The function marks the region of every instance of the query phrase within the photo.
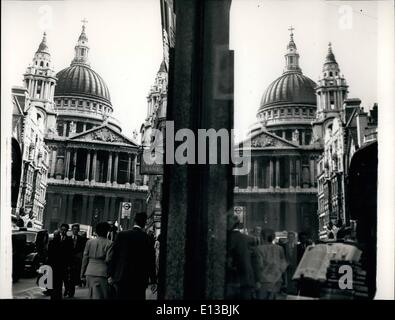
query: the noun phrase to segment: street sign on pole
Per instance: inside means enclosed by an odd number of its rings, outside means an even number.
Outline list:
[[[131,218],[131,214],[132,208],[131,202],[122,202],[121,205],[121,216],[122,220],[124,218],[130,219]]]

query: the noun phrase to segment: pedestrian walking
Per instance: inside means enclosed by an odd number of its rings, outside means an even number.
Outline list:
[[[226,293],[225,295],[226,299],[232,299],[249,300],[253,298],[254,278],[251,262],[251,246],[254,242],[253,238],[242,233],[240,229],[240,219],[233,213],[229,213],[227,217],[227,226],[228,230],[227,241],[226,281]]]
[[[297,295],[297,290],[296,283],[292,279],[298,265],[297,256],[297,243],[296,234],[290,230],[287,234],[287,241],[284,247],[285,254],[288,265],[286,272],[286,293],[288,294]]]
[[[146,289],[150,283],[152,291],[156,291],[156,277],[155,254],[154,244],[151,237],[147,235],[144,229],[147,219],[146,212],[136,213],[133,229],[120,232],[115,241],[113,251],[113,258],[110,264],[109,275],[110,273],[109,284],[115,284],[117,293],[117,298],[122,299],[145,300],[146,296]]]
[[[107,238],[108,231],[110,230],[110,225],[106,222],[99,222],[96,227],[97,238],[92,239],[87,241],[83,255],[81,270],[81,274],[80,276],[82,281],[86,281],[89,290],[87,296],[91,299],[110,299],[110,288],[108,282],[108,266],[112,257],[113,242]]]
[[[274,231],[270,229],[265,229],[261,231],[262,245],[256,247],[255,253],[253,261],[253,266],[255,277],[258,281],[256,285],[258,292],[258,299],[269,300],[275,300],[277,295],[280,291],[283,280],[283,274],[287,267],[287,263],[283,248],[277,244],[273,244],[273,242],[275,235]]]
[[[80,229],[80,225],[75,223],[72,227],[72,235],[73,247],[72,252],[70,274],[69,276],[70,282],[68,295],[71,299],[75,294],[75,287],[81,285],[81,277],[80,277],[82,261],[83,254],[87,240],[87,239],[79,235]]]
[[[71,238],[67,236],[67,232],[69,228],[68,224],[62,224],[59,230],[54,231],[54,238],[49,242],[48,249],[48,258],[47,263],[51,266],[52,270],[53,278],[53,288],[50,293],[52,299],[57,300],[62,299],[62,293],[63,283],[65,286],[65,291],[64,296],[68,296],[69,288],[69,276],[71,263],[72,249],[72,242]]]

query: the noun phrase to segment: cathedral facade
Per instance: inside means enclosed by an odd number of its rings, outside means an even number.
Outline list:
[[[72,223],[76,222],[93,227],[98,221],[118,221],[120,202],[131,202],[133,213],[144,210],[147,187],[143,185],[143,180],[139,173],[139,165],[137,156],[139,149],[138,144],[122,134],[120,125],[118,120],[112,116],[113,109],[108,88],[104,81],[90,66],[88,58],[89,48],[84,25],[75,48],[75,55],[70,66],[57,73],[57,83],[54,93],[54,105],[57,113],[56,128],[54,134],[46,136],[46,143],[50,149],[49,174],[45,220],[45,225],[52,230],[61,222]]]
[[[234,194],[235,206],[244,208],[245,216],[245,227],[250,230],[256,226],[281,231],[307,232],[310,236],[315,237],[318,226],[317,212],[317,160],[321,153],[322,147],[312,144],[312,122],[316,116],[317,108],[315,91],[316,83],[302,73],[299,63],[299,54],[291,32],[285,55],[285,68],[282,75],[271,83],[264,93],[257,114],[257,123],[252,127],[248,138],[239,145],[239,152],[248,147],[251,154],[251,169],[248,175],[236,176]]]
[[[75,54],[70,66],[60,71],[56,74],[53,69],[45,35],[24,77],[25,91],[35,109],[35,125],[42,129],[41,137],[34,133],[25,151],[28,158],[42,164],[41,181],[45,182],[45,186],[42,206],[35,210],[41,213],[41,226],[53,231],[62,223],[77,223],[93,227],[100,221],[117,221],[120,213],[120,202],[128,202],[132,203],[132,214],[144,210],[147,190],[139,173],[138,153],[140,145],[123,134],[118,120],[112,116],[113,110],[109,90],[103,79],[90,66],[88,40],[84,25],[75,47]],[[29,188],[23,189],[23,182],[20,191],[32,196]],[[35,151],[41,144],[45,146],[43,152]],[[23,201],[19,199],[20,207]]]
[[[341,73],[330,43],[318,84],[304,75],[299,65],[299,57],[292,32],[285,56],[286,65],[283,74],[269,85],[264,93],[257,114],[258,122],[252,126],[248,139],[239,144],[238,152],[245,151],[247,147],[251,153],[251,169],[248,175],[235,177],[235,207],[243,208],[246,228],[251,229],[256,226],[282,231],[306,232],[312,239],[326,239],[330,232],[344,226],[352,226],[347,203],[347,172],[355,151],[367,145],[377,142],[377,105],[375,104],[369,114],[361,107],[361,100],[348,98],[348,84]]]

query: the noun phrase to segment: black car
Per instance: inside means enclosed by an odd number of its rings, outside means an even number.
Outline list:
[[[23,275],[24,271],[26,252],[26,234],[22,233],[13,233],[12,236],[12,276],[13,282],[17,282],[21,277]]]
[[[24,271],[28,271],[30,273],[35,273],[41,265],[45,263],[47,258],[49,236],[47,230],[42,230],[21,228],[18,230],[14,230],[12,235],[14,241],[12,242],[18,243],[18,249],[14,250],[16,251],[15,259],[19,259],[14,262],[14,265],[21,263],[21,254],[23,257],[23,267]],[[17,239],[26,238],[24,245],[22,247],[21,240],[17,241]],[[18,266],[15,268],[18,269]]]

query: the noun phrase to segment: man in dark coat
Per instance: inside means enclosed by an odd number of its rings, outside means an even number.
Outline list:
[[[155,290],[156,278],[155,253],[153,242],[143,229],[147,221],[147,217],[146,213],[137,213],[135,219],[135,223],[132,229],[118,233],[113,249],[113,257],[109,266],[109,283],[114,284],[117,289],[117,299],[145,300],[145,293],[149,283],[153,285],[153,291]]]
[[[225,295],[226,299],[243,300],[248,300],[253,298],[253,293],[255,285],[254,280],[254,275],[251,262],[252,260],[250,247],[256,240],[240,232],[239,228],[240,222],[237,216],[230,212],[227,217],[227,226],[228,230],[227,237],[227,257],[226,280],[226,293]]]
[[[72,227],[72,240],[73,244],[71,260],[71,266],[69,279],[70,279],[68,290],[68,295],[70,298],[74,297],[75,291],[75,286],[81,284],[80,274],[81,270],[83,251],[84,253],[85,246],[87,239],[79,235],[80,228],[79,224],[74,224]]]
[[[62,287],[64,282],[66,290],[64,296],[68,295],[70,284],[69,278],[70,274],[71,261],[72,253],[73,243],[71,239],[67,234],[69,228],[68,224],[62,224],[59,233],[58,231],[54,232],[54,237],[52,241],[50,241],[48,251],[48,265],[52,266],[53,276],[53,289],[51,293],[51,299],[62,299]]]

